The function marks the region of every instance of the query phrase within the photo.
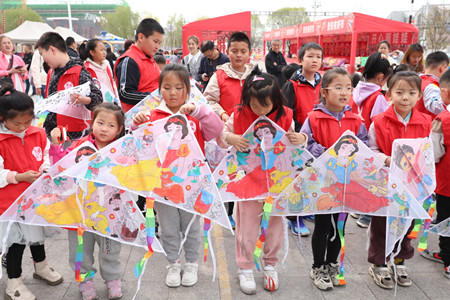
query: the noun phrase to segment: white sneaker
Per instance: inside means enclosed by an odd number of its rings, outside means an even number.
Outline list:
[[[316,267],[311,269],[310,274],[310,275],[314,282],[314,284],[318,289],[323,290],[329,290],[333,289],[333,285],[327,269],[326,266],[323,265],[319,268]]]
[[[255,294],[256,292],[256,284],[254,280],[253,273],[254,272],[250,269],[240,269],[239,272],[239,278],[240,288],[243,293],[248,294]]]
[[[169,287],[176,287],[180,286],[181,282],[181,267],[180,263],[175,263],[168,265],[166,268],[168,269],[168,273],[166,277],[166,285]]]
[[[272,292],[278,289],[279,285],[278,273],[274,266],[270,265],[268,265],[264,267],[264,288]]]
[[[9,300],[35,300],[35,297],[25,285],[24,285],[21,277],[18,278],[10,279],[8,277],[7,282],[6,290],[5,292],[4,299]]]
[[[198,270],[198,264],[196,263],[186,263],[185,265],[181,283],[184,286],[193,286],[198,280],[197,272]]]

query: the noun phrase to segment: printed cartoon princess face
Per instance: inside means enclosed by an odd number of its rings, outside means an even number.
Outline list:
[[[337,156],[341,158],[347,158],[352,156],[359,150],[358,146],[357,141],[354,137],[350,135],[347,135],[342,137],[334,147],[334,150]]]
[[[340,148],[337,154],[338,156],[343,157],[349,157],[352,152],[356,150],[354,146],[350,144],[343,144]]]

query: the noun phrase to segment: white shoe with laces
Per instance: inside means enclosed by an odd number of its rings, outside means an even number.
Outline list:
[[[243,293],[248,294],[255,294],[256,292],[256,284],[253,275],[253,271],[250,269],[240,269],[239,272],[239,278],[240,288]]]
[[[276,271],[275,266],[269,265],[268,265],[264,267],[264,288],[267,290],[272,292],[278,289],[279,285],[279,282],[277,270]]]
[[[196,263],[186,263],[185,265],[181,283],[184,286],[193,286],[198,280],[197,272],[198,270],[198,264]]]
[[[166,277],[166,285],[169,287],[176,287],[180,286],[181,282],[181,267],[180,263],[173,263],[165,267],[168,269],[168,273]]]

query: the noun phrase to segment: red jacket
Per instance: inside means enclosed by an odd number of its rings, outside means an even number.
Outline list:
[[[226,111],[229,116],[234,112],[234,107],[240,103],[241,96],[244,80],[240,80],[235,78],[230,78],[224,70],[218,69],[216,73],[218,84],[220,91],[220,104],[225,111]]]
[[[446,150],[446,152],[439,163],[436,164],[436,176],[437,186],[435,190],[436,193],[450,198],[450,153],[448,152],[450,148],[450,113],[446,110],[439,114],[436,118],[442,121],[442,127],[443,131],[444,139],[443,139]]]
[[[373,120],[377,143],[381,151],[388,156],[392,156],[392,144],[396,138],[422,138],[428,136],[431,131],[431,117],[420,112],[415,108],[413,108],[410,120],[406,125],[399,121],[392,105],[385,112],[375,116]]]
[[[433,84],[439,87],[439,81],[435,78],[433,76],[427,75],[422,75],[421,78],[422,80],[421,85],[421,89],[422,93],[424,92],[426,87],[431,84]],[[430,115],[433,120],[436,116],[436,115],[426,109],[424,104],[423,95],[422,96],[418,101],[415,106],[420,112]]]
[[[194,134],[200,147],[204,154],[204,145],[205,143],[203,135],[200,128],[200,124],[198,120],[193,117],[186,115],[187,118],[189,122],[193,122],[195,124],[195,128],[191,128],[194,130]],[[151,117],[151,121],[154,121],[166,118],[170,116],[172,116],[173,115],[169,113],[156,108],[156,109],[151,111],[150,113]]]
[[[139,92],[146,92],[150,93],[157,89],[158,89],[159,83],[160,70],[153,58],[145,55],[134,43],[126,52],[119,57],[115,63],[114,68],[114,73],[119,62],[125,57],[129,57],[135,61],[139,68],[140,74],[140,79],[139,84],[137,90]],[[132,108],[134,105],[122,102],[122,107],[125,113]],[[120,83],[116,81],[118,89],[120,87]],[[117,74],[114,75],[117,81]]]
[[[241,135],[245,133],[245,132],[259,116],[254,113],[249,107],[246,107],[240,112],[236,106],[234,113],[234,122],[233,126],[236,134]],[[286,133],[291,126],[293,118],[293,110],[287,107],[284,107],[286,114],[280,117],[279,121],[275,121],[277,111],[275,111],[271,114],[267,116],[267,117],[281,127]]]
[[[44,130],[34,126],[30,126],[26,132],[23,141],[21,138],[11,134],[0,134],[0,155],[4,160],[4,168],[21,173],[31,170],[38,172],[44,161],[44,152],[47,142],[47,138]],[[3,214],[14,202],[31,184],[27,182],[20,182],[17,184],[10,184],[1,189],[0,208],[0,214]]]
[[[81,73],[82,66],[76,65],[67,70],[60,78],[58,82],[57,91],[61,91],[69,88],[74,87],[79,85],[80,71]],[[63,115],[57,114],[57,125],[59,126],[68,127],[68,132],[79,132],[85,130],[89,125],[83,120]],[[47,88],[48,86],[54,70],[52,68],[48,73],[47,78]],[[48,87],[46,90],[46,98],[48,95]]]
[[[304,124],[308,114],[310,112],[314,109],[314,105],[319,103],[321,83],[317,84],[314,89],[311,85],[305,84],[301,84],[294,80],[290,80],[293,84],[295,92],[295,107],[296,113],[295,118],[299,123]]]
[[[356,136],[358,133],[362,122],[361,118],[357,115],[350,111],[346,111],[343,118],[339,121],[334,117],[325,113],[320,110],[314,110],[308,114],[309,121],[312,133],[316,142],[328,149],[337,141],[346,130],[351,130]]]
[[[370,126],[372,122],[371,115],[374,106],[377,99],[379,95],[384,95],[381,93],[381,89],[373,93],[368,97],[366,99],[362,104],[360,108],[361,112],[361,116],[363,119],[364,124],[366,127],[367,131],[369,131]]]

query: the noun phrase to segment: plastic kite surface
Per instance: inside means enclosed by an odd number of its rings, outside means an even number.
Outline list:
[[[266,117],[259,117],[242,136],[251,142],[246,152],[237,151],[236,147],[230,147],[219,165],[214,171],[213,175],[217,182],[217,186],[224,202],[233,201],[264,199],[269,196],[275,197],[283,191],[306,166],[312,163],[313,157],[307,150],[301,147],[292,145],[286,135],[283,129]]]
[[[90,81],[83,84],[75,87],[69,87],[46,98],[38,102],[35,108],[35,114],[38,115],[46,111],[48,111],[75,118],[85,120],[91,120],[91,112],[86,108],[84,104],[73,104],[70,100],[70,94],[80,94],[86,97],[90,92]]]
[[[132,119],[134,115],[141,111],[147,112],[154,109],[158,107],[162,99],[158,88],[150,94],[150,95],[146,97],[130,109],[125,115],[125,128],[129,129],[132,123]],[[190,81],[191,90],[190,93],[188,103],[202,104],[203,105],[209,106],[208,102],[206,99],[197,87],[197,82],[191,78]]]
[[[196,125],[189,123],[184,115],[175,115],[150,123],[146,123],[136,130],[119,139],[98,151],[91,157],[64,171],[63,175],[74,177],[113,186],[121,190],[127,190],[144,196],[153,198],[159,202],[179,208],[208,218],[227,228],[231,228],[225,209],[202,151],[199,146],[191,127]]]
[[[0,216],[0,221],[13,221],[32,225],[53,226],[77,229],[79,227],[86,231],[110,238],[119,242],[129,244],[147,249],[147,237],[144,217],[133,200],[129,192],[110,186],[101,185],[86,181],[78,181],[70,177],[59,177],[59,173],[83,159],[88,159],[95,151],[95,147],[90,142],[85,142],[48,169],[47,173],[37,179],[8,209],[5,213]],[[157,239],[152,248],[158,252],[164,252]]]
[[[302,171],[298,177],[275,199],[272,215],[293,215],[326,214],[341,212],[355,213],[372,215],[414,218],[427,218],[426,213],[403,184],[400,179],[389,173],[389,169],[379,157],[374,153],[350,131],[346,131],[337,142],[312,163],[309,167]]]
[[[450,237],[450,217],[445,220],[437,224],[430,229],[430,232],[435,233],[442,236],[449,237]]]
[[[104,83],[100,82],[99,81],[100,86],[100,90],[102,94],[103,98],[103,102],[112,102],[117,103],[120,107],[121,105],[121,104],[120,100],[116,98],[114,94]]]

